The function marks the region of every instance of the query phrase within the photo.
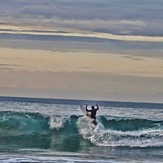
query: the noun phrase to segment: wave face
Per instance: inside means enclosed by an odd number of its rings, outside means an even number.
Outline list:
[[[73,115],[69,116],[58,115],[50,116],[37,113],[33,113],[6,111],[2,111],[0,114],[0,141],[1,139],[0,149],[5,149],[12,148],[16,149],[23,148],[33,148],[50,149],[66,151],[74,151],[83,150],[89,146],[111,146],[144,147],[163,147],[163,121],[156,121],[144,119],[125,118],[121,118],[105,116],[98,116],[98,124],[96,127],[92,124],[88,123],[84,117],[80,116]]]

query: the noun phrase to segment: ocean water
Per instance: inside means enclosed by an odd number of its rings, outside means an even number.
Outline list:
[[[163,162],[163,104],[139,103],[96,101],[70,100],[46,99],[23,98],[17,97],[0,97],[0,162],[48,162],[65,163],[69,162],[74,163],[93,163],[95,162],[100,163],[107,162],[111,163],[142,162],[146,163]],[[80,110],[79,104],[95,105],[98,102],[100,109],[97,115],[98,125],[96,126],[87,122]]]

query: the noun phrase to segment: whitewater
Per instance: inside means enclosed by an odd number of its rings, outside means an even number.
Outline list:
[[[0,97],[0,162],[79,162],[156,162],[163,162],[162,156],[163,154],[163,104],[138,103],[110,102],[74,100],[39,99],[14,97]],[[97,117],[99,124],[96,126],[87,122],[80,110],[79,104],[92,106],[91,105],[95,104],[98,102],[100,106]]]

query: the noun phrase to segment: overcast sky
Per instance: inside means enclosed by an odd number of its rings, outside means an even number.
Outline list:
[[[163,0],[157,0],[97,0],[15,0],[0,0],[0,88],[1,90],[0,95],[11,96],[45,97],[58,98],[107,100],[124,101],[162,102],[163,102],[163,20]]]
[[[104,32],[123,34],[144,35],[155,35],[162,36],[163,21],[163,1],[161,0],[108,0],[74,0],[33,0],[0,0],[0,17],[2,22],[14,23],[18,23],[37,24],[50,26],[55,29],[56,28],[63,28],[70,29],[74,28],[77,29]]]

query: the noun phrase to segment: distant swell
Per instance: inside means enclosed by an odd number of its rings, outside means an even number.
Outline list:
[[[90,146],[94,145],[101,146],[117,146],[140,147],[163,147],[163,121],[155,121],[144,119],[120,118],[114,117],[98,116],[99,125],[95,127],[87,122],[82,116],[63,116],[57,115],[51,116],[47,116],[37,113],[14,112],[10,111],[6,111],[4,112],[0,112],[0,138],[1,140],[0,149],[6,149],[14,147],[21,148],[38,148],[60,150],[72,151],[76,151],[80,148],[84,148],[84,146]]]

